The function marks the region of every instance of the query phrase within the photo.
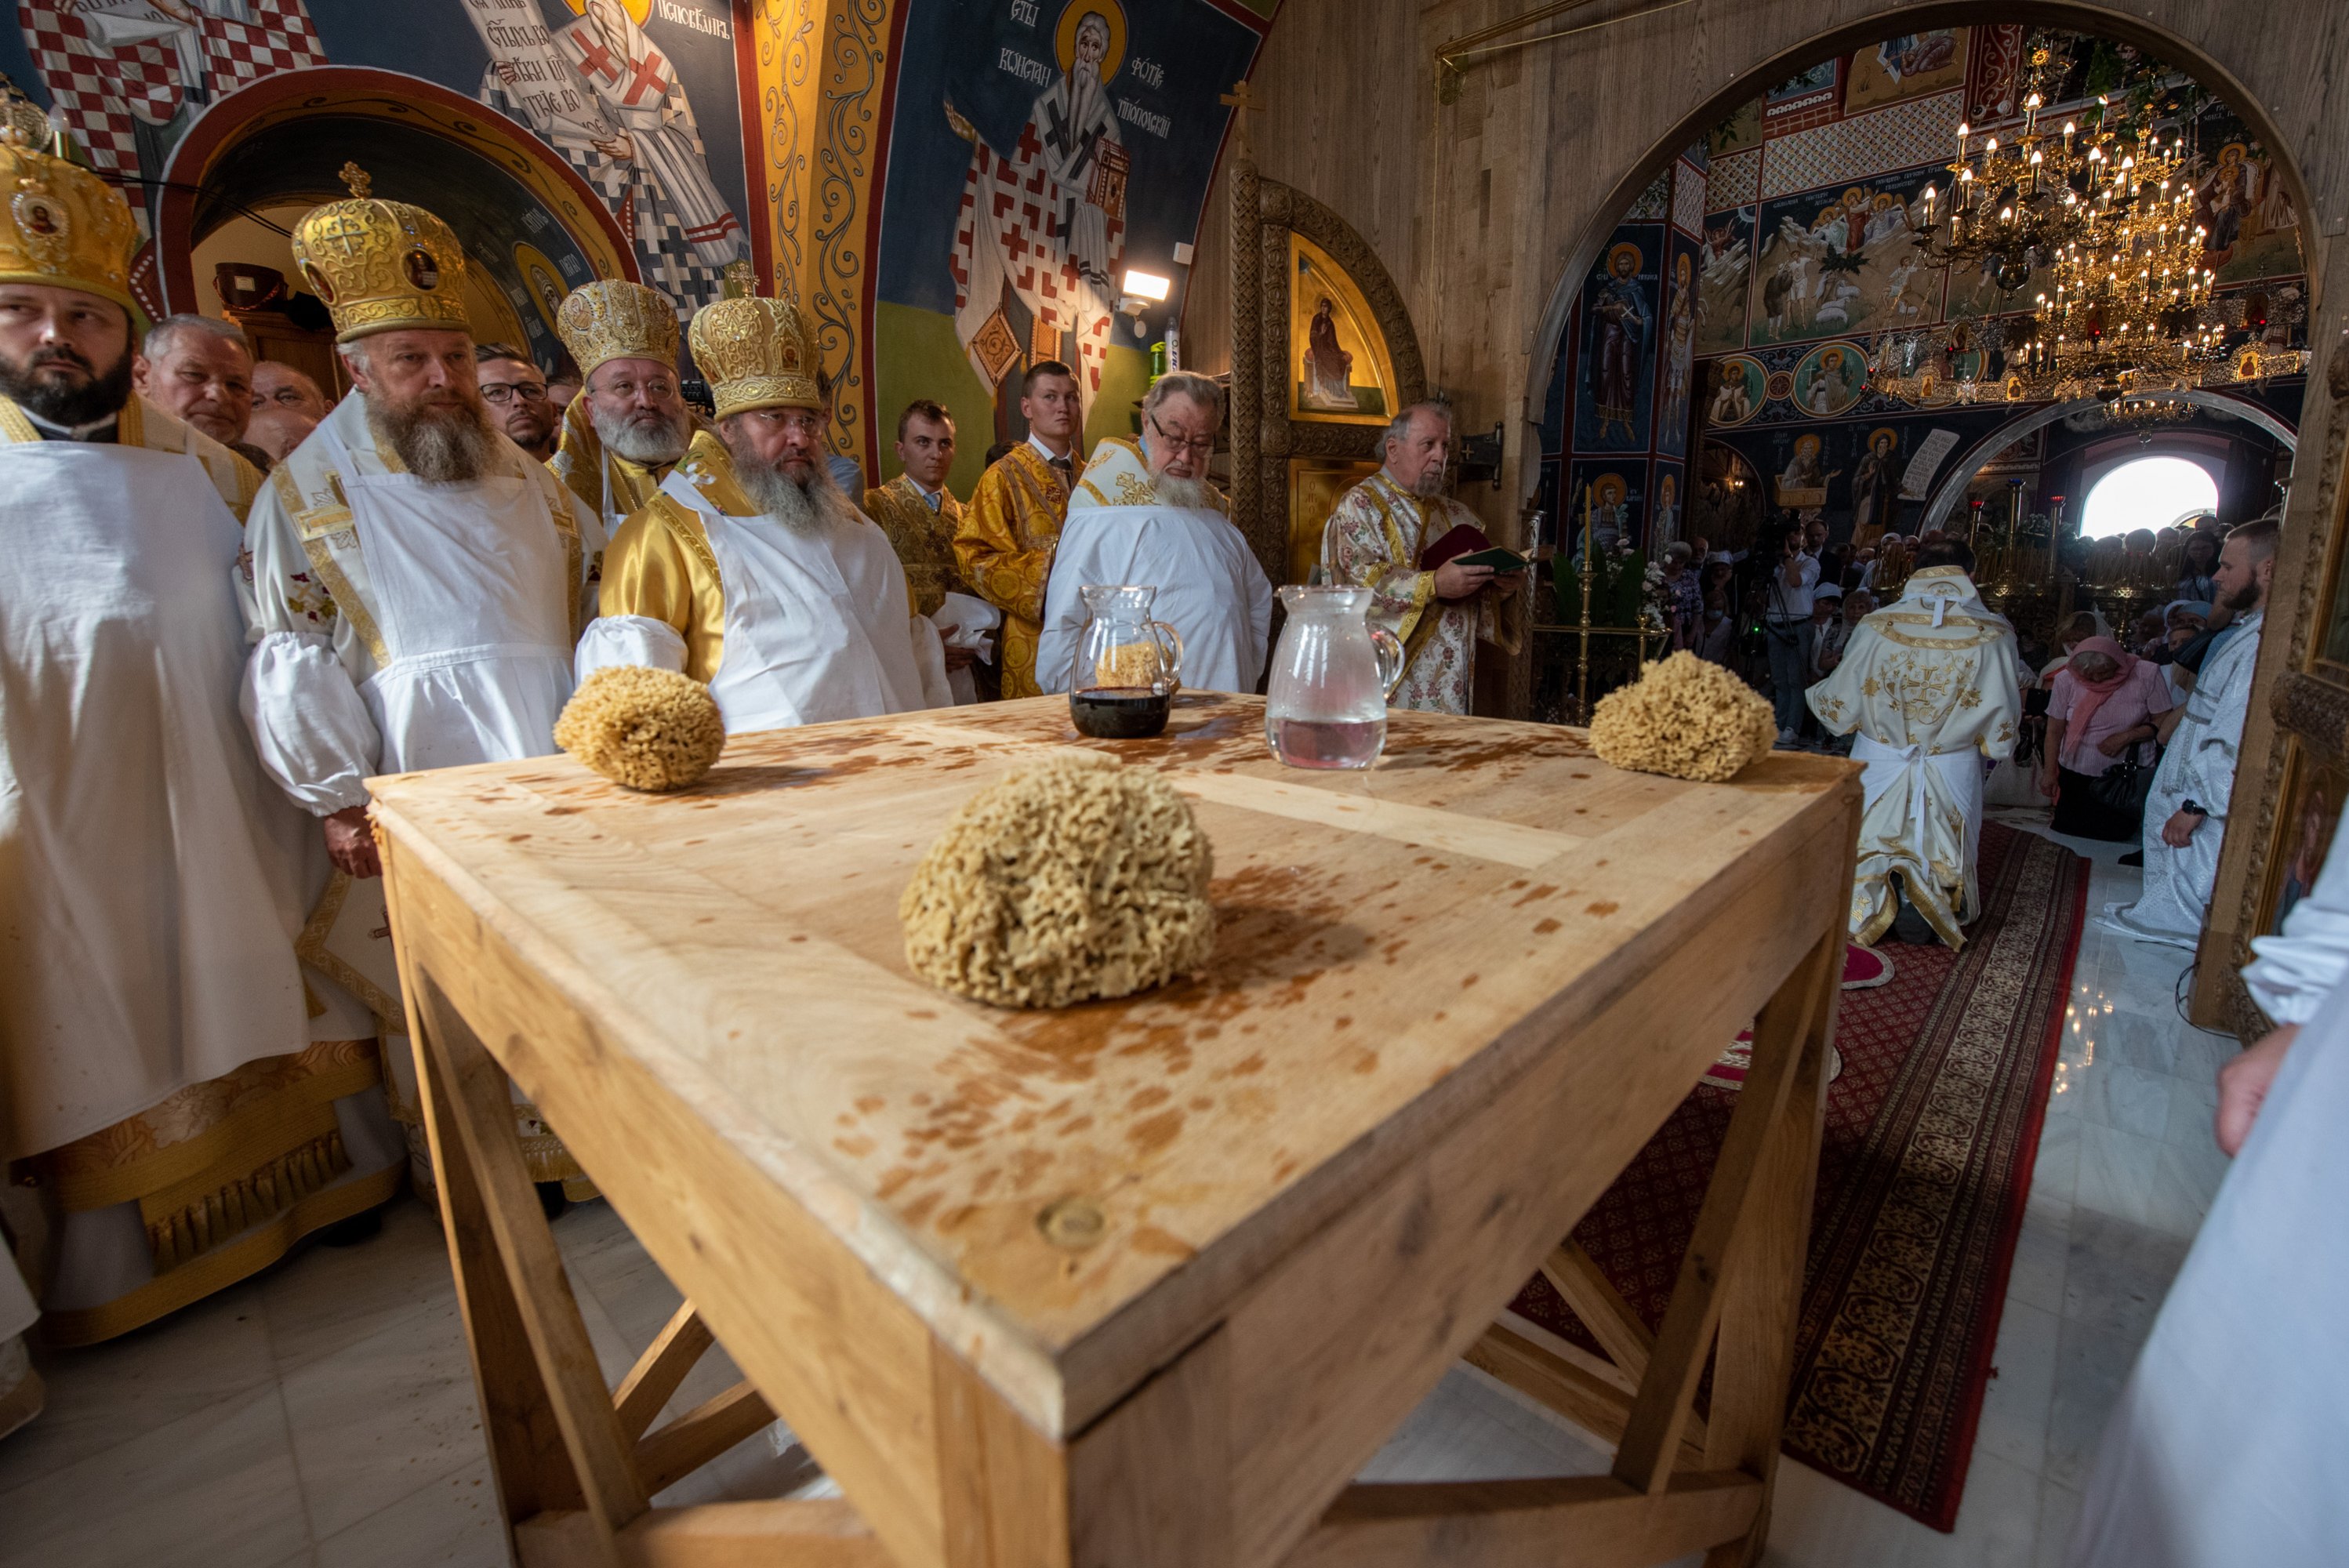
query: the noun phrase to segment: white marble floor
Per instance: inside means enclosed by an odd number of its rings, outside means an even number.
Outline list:
[[[160,1325],[91,1350],[40,1356],[50,1403],[36,1424],[0,1444],[0,1568],[136,1564],[138,1568],[397,1568],[504,1563],[462,1336],[436,1220],[412,1200],[402,1200],[376,1240],[346,1251],[315,1248]],[[2234,1042],[2183,1025],[2173,997],[2187,954],[2109,937],[2091,923],[2083,939],[2066,1036],[1968,1485],[1954,1534],[1939,1534],[1792,1461],[1783,1466],[1769,1563],[1793,1568],[2057,1564],[2103,1419],[2226,1167],[2209,1138],[2215,1073]],[[1464,1369],[1432,1395],[1365,1472],[1373,1479],[1440,1479],[1575,1473],[1603,1470],[1605,1455],[1587,1437]],[[608,1376],[615,1378],[673,1310],[678,1297],[606,1204],[574,1209],[554,1227]],[[761,1435],[660,1501],[824,1488],[799,1454]],[[2089,908],[2134,894],[2137,875],[2115,865],[2119,846],[2077,844],[2097,861]],[[706,1398],[732,1376],[714,1355],[678,1395],[677,1409]]]

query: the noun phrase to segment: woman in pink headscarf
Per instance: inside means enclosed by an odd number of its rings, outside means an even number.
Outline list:
[[[2153,719],[2174,706],[2172,697],[2158,666],[2134,655],[2111,638],[2099,636],[2078,643],[2065,666],[2056,673],[2049,704],[2041,789],[2054,803],[2053,828],[2058,833],[2109,841],[2136,841],[2142,827],[2134,814],[2111,807],[2091,786],[2131,753],[2147,769],[2153,762],[2150,745],[2158,734]]]

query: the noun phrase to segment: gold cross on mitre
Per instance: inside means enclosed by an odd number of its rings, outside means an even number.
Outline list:
[[[1247,114],[1263,112],[1263,104],[1254,93],[1247,80],[1244,78],[1235,82],[1233,91],[1219,98],[1219,103],[1233,109],[1234,129],[1237,140],[1237,150],[1243,159],[1253,160],[1252,142]]]

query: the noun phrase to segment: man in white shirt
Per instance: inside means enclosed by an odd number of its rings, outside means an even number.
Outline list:
[[[1181,684],[1190,688],[1253,693],[1261,676],[1268,649],[1272,593],[1269,583],[1247,540],[1228,520],[1228,502],[1205,477],[1222,413],[1221,388],[1206,377],[1174,371],[1158,379],[1144,399],[1140,441],[1117,437],[1097,445],[1073,493],[1049,582],[1037,665],[1039,682],[1050,692],[1091,683],[1088,673],[1076,670],[1087,615],[1079,591],[1091,585],[1130,584],[1156,587],[1153,616],[1173,626],[1183,642]]]
[[[1811,621],[1813,594],[1819,577],[1819,558],[1805,550],[1805,530],[1799,522],[1790,521],[1784,528],[1766,582],[1764,606],[1766,643],[1780,746],[1795,744],[1801,726],[1815,637]]]

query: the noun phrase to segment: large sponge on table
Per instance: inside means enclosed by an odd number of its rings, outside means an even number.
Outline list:
[[[595,671],[581,683],[564,707],[553,732],[555,743],[591,769],[630,789],[657,792],[678,789],[698,780],[719,758],[726,740],[722,717],[706,685],[682,674],[644,666],[611,666]]]
[[[1216,921],[1207,895],[1213,853],[1186,801],[1159,774],[1092,754],[1068,753],[1013,774],[981,790],[957,811],[923,858],[901,897],[899,910],[908,963],[917,975],[948,992],[1003,1006],[1050,1007],[1139,992],[1204,966],[1214,948]]]
[[[1684,650],[1646,668],[1640,681],[1600,698],[1589,722],[1591,747],[1604,761],[1619,768],[1707,782],[1725,781],[1774,746],[1777,728],[1772,705],[1727,669]]]

